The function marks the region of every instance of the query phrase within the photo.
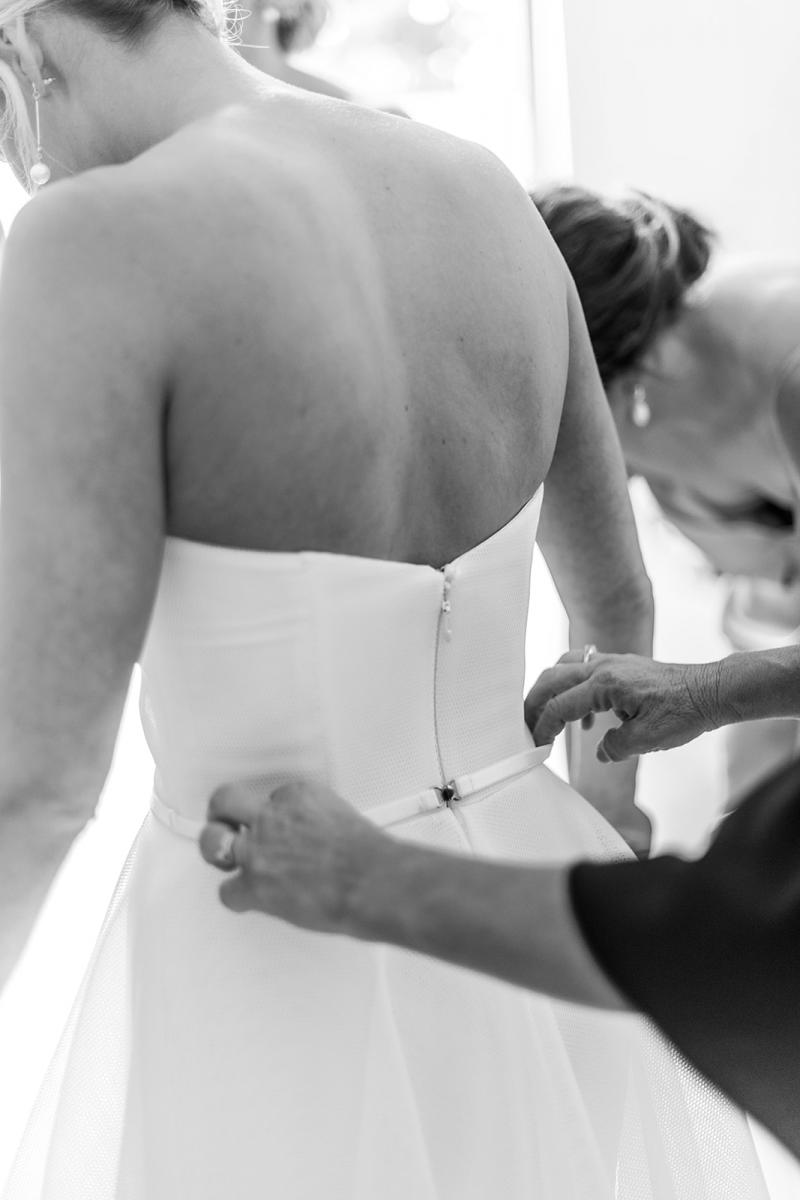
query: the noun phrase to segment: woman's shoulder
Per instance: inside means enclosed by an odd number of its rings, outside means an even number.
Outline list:
[[[796,321],[800,310],[800,258],[769,258],[753,255],[739,255],[719,259],[697,292],[721,318],[734,319],[739,313],[749,323],[760,320],[779,321],[783,313],[786,319]]]
[[[196,131],[181,133],[128,162],[96,168],[50,186],[25,207],[13,223],[3,269],[12,273],[17,258],[30,265],[40,261],[52,271],[60,267],[66,275],[88,283],[99,273],[107,287],[116,279],[127,292],[150,291],[155,279],[159,295],[165,302],[193,285],[199,275],[204,276],[206,289],[224,285],[226,255],[234,254],[249,232],[279,250],[291,240],[290,217],[297,219],[303,197],[311,198],[312,167],[307,158],[279,164],[268,154],[257,163],[256,179],[244,148],[233,148],[222,163],[225,147],[211,129],[199,138]]]
[[[763,395],[780,374],[787,357],[795,353],[800,342],[800,260],[775,260],[753,256],[723,259],[712,269],[708,278],[692,296],[689,308],[690,320],[686,323],[711,350],[717,349],[726,362],[736,360],[745,366]]]
[[[135,197],[125,187],[109,186],[109,171],[91,171],[52,185],[23,207],[13,223],[3,260],[3,291],[16,290],[28,279],[35,287],[38,276],[56,292],[60,287],[75,298],[95,285],[112,288],[117,275],[121,287],[130,293],[135,290],[140,273],[136,268],[142,265],[141,238],[136,235],[144,217]]]
[[[161,256],[166,248],[175,245],[175,236],[180,224],[168,180],[134,161],[130,163],[96,168],[50,185],[25,206],[15,219],[9,238],[5,267],[13,256],[15,247],[31,261],[37,261],[41,254],[57,255],[59,261],[86,279],[97,268],[108,279],[112,278],[115,267],[128,272],[128,284],[134,288],[140,273],[136,268],[149,267],[151,258]]]

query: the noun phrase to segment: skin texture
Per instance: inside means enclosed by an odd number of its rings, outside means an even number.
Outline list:
[[[793,645],[765,651],[734,654],[719,662],[703,664],[661,664],[640,657],[601,654],[585,665],[573,654],[564,655],[555,667],[543,673],[526,699],[526,720],[538,744],[548,743],[570,722],[590,723],[593,714],[613,711],[621,725],[598,740],[597,755],[601,761],[619,762],[627,757],[682,745],[707,730],[760,719],[800,717],[800,649]],[[780,450],[768,463],[780,502],[796,507],[800,477],[800,359],[786,350],[797,330],[786,328],[786,318],[799,307],[797,291],[786,282],[782,288],[774,284],[781,305],[777,328],[769,331],[772,340],[768,346],[771,361],[785,357],[780,373],[773,379],[771,404],[765,382],[764,405],[775,445]],[[737,286],[735,313],[741,315],[741,302]],[[715,456],[705,458],[713,475]],[[766,466],[756,458],[755,466],[759,471]],[[701,412],[697,429],[703,428]],[[661,447],[669,454],[667,441]]]
[[[328,788],[298,782],[270,792],[265,781],[256,779],[221,788],[211,800],[208,823],[200,840],[205,860],[230,875],[219,891],[225,904],[235,912],[261,911],[307,929],[390,943],[493,975],[523,987],[614,1012],[629,1006],[598,968],[579,934],[568,898],[568,867],[530,868],[487,862],[410,845],[379,831]],[[226,829],[238,829],[233,848],[234,866],[221,865]]]
[[[398,945],[551,995],[615,1012],[631,1006],[649,1014],[692,1061],[739,1105],[754,1113],[796,1154],[800,1154],[797,1119],[798,959],[796,950],[800,919],[797,880],[798,791],[800,767],[796,764],[761,786],[723,823],[704,858],[690,862],[667,856],[647,862],[585,863],[571,869],[536,869],[482,861],[420,848],[380,832],[336,795],[318,785],[297,783],[271,792],[266,781],[256,780],[223,788],[214,797],[200,847],[207,860],[229,874],[221,892],[232,910],[263,912],[305,928]],[[226,831],[236,828],[233,863],[221,867]]]
[[[4,30],[7,63],[40,63],[52,81],[42,106],[43,139],[55,181],[21,214],[9,239],[0,295],[2,526],[0,536],[0,981],[6,980],[70,842],[90,818],[109,766],[126,689],[148,625],[166,535],[261,551],[319,550],[438,565],[459,555],[508,522],[549,474],[543,536],[545,550],[579,636],[619,651],[648,652],[652,617],[649,588],[636,544],[621,455],[570,279],[523,190],[487,151],[409,122],[279,86],[256,72],[194,20],[175,13],[135,47],[110,42],[93,27],[51,10],[28,22],[23,47],[17,25]]]
[[[586,729],[594,728],[594,714],[612,712],[618,723],[597,741],[596,756],[600,762],[611,763],[655,750],[667,750],[683,744],[723,723],[719,718],[718,669],[713,665],[663,664],[635,655],[618,656],[599,654],[586,663],[576,653],[568,653],[554,667],[542,673],[527,696],[525,704],[526,721],[538,745],[549,744],[571,722],[583,722]]]
[[[574,654],[565,654],[556,666],[542,673],[525,700],[526,721],[538,745],[550,743],[570,722],[583,722],[587,728],[593,728],[594,714],[612,712],[619,723],[598,741],[596,753],[600,762],[617,762],[654,751],[671,749],[684,744],[707,731],[752,720],[800,718],[800,648],[795,646],[735,654],[717,662],[698,664],[665,664],[635,655],[599,655],[585,664]]]

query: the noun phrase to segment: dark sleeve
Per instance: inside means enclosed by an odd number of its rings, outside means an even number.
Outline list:
[[[608,976],[639,1009],[649,1014],[694,1064],[742,1106],[773,1130],[795,1154],[800,1155],[800,765],[796,764],[759,787],[723,825],[704,859],[691,863],[670,856],[643,862],[578,865],[571,873],[571,900],[587,943]]]

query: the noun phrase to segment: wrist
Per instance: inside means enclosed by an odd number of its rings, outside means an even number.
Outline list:
[[[710,732],[743,719],[734,702],[731,692],[731,659],[738,656],[730,656],[721,660],[684,667],[684,681],[691,702],[699,718],[704,732]]]
[[[751,715],[754,682],[750,678],[750,668],[754,657],[752,653],[735,652],[716,663],[708,664],[707,667],[714,670],[714,687],[715,723],[708,728],[718,728],[747,720]]]
[[[474,861],[380,834],[372,842],[358,885],[352,892],[345,932],[358,939],[389,944],[423,953],[440,953],[444,944],[451,948],[462,936],[464,923],[472,930],[469,899],[474,890],[471,872],[475,867]]]
[[[359,853],[360,860],[354,881],[348,892],[343,915],[343,932],[353,937],[371,941],[396,942],[399,936],[399,914],[403,913],[413,891],[405,882],[412,873],[411,861],[416,849],[389,835],[375,831],[363,845]]]

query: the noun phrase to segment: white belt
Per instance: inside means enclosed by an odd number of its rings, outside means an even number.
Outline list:
[[[419,793],[367,810],[363,814],[380,827],[387,827],[408,819],[468,800],[480,793],[512,779],[544,763],[549,757],[552,747],[548,745],[522,752],[477,771],[456,777],[444,785],[427,789]]]
[[[507,782],[542,764],[548,759],[552,747],[548,745],[528,750],[500,761],[483,769],[456,777],[443,785],[431,788],[364,811],[363,815],[375,824],[384,828],[406,820],[469,800],[499,784]],[[158,820],[176,834],[196,840],[204,826],[204,821],[182,815],[165,803],[158,794],[154,793],[151,800],[151,811]]]
[[[154,792],[151,798],[150,810],[157,819],[172,832],[189,839],[197,841],[206,823],[202,820],[181,814],[164,802],[158,793]]]

